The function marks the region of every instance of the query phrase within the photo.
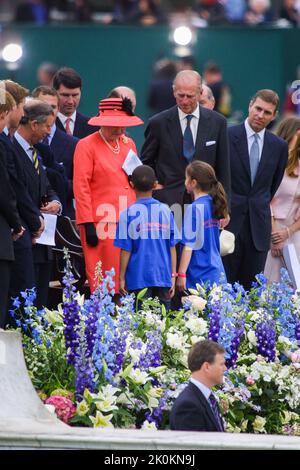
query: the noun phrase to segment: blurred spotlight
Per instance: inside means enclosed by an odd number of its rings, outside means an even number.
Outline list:
[[[22,48],[19,44],[11,43],[5,46],[2,51],[2,57],[5,62],[14,63],[21,59],[21,58],[23,54],[23,50]]]
[[[175,29],[173,35],[174,42],[180,46],[186,46],[190,44],[192,40],[193,37],[192,32],[190,28],[186,26],[180,26]]]

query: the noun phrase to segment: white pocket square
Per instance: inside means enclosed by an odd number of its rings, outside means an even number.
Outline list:
[[[208,146],[210,146],[216,144],[216,141],[207,141],[205,145]]]

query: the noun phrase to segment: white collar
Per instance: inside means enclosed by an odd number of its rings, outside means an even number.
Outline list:
[[[33,147],[33,146],[26,141],[19,133],[17,130],[14,135],[15,138],[26,153],[29,155],[29,151],[30,153],[30,158],[32,152],[30,148]]]
[[[59,111],[57,115],[60,120],[65,127],[65,123],[68,118],[70,118],[72,122],[76,123],[75,122],[76,118],[76,111],[74,111],[74,113],[70,116],[66,116],[64,115],[60,112]]]
[[[248,118],[247,118],[244,123],[246,131],[247,137],[248,140],[251,136],[252,138],[254,134],[257,134],[262,142],[264,141],[264,137],[266,129],[265,128],[263,129],[259,132],[255,132],[251,127],[248,122]]]
[[[211,389],[206,386],[200,382],[201,381],[194,379],[192,376],[190,379],[190,382],[194,384],[203,394],[207,400],[208,400],[211,393]]]
[[[191,115],[198,119],[199,119],[200,115],[200,111],[199,104],[194,111],[190,114],[189,115]],[[179,120],[182,121],[188,116],[188,114],[184,113],[178,106],[177,109],[178,107]]]

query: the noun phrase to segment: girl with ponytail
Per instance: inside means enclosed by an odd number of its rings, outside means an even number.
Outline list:
[[[200,161],[193,161],[186,169],[186,176],[185,185],[188,192],[193,196],[194,202],[188,208],[184,217],[182,239],[183,250],[181,256],[178,274],[177,285],[178,289],[183,291],[187,288],[195,288],[197,283],[203,282],[218,283],[222,274],[226,277],[220,253],[220,245],[219,241],[220,229],[220,220],[228,216],[228,210],[226,196],[223,186],[217,179],[213,168],[207,163]]]

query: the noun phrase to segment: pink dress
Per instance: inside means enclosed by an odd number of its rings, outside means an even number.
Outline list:
[[[285,174],[281,183],[271,203],[271,209],[277,229],[284,228],[293,224],[300,216],[300,161],[298,167],[298,177],[290,177]],[[266,262],[264,273],[270,282],[276,282],[280,280],[280,269],[285,266],[284,262],[282,257],[273,257],[269,250]],[[295,247],[299,262],[300,264],[300,230],[298,230],[285,241],[285,244],[293,243]]]

